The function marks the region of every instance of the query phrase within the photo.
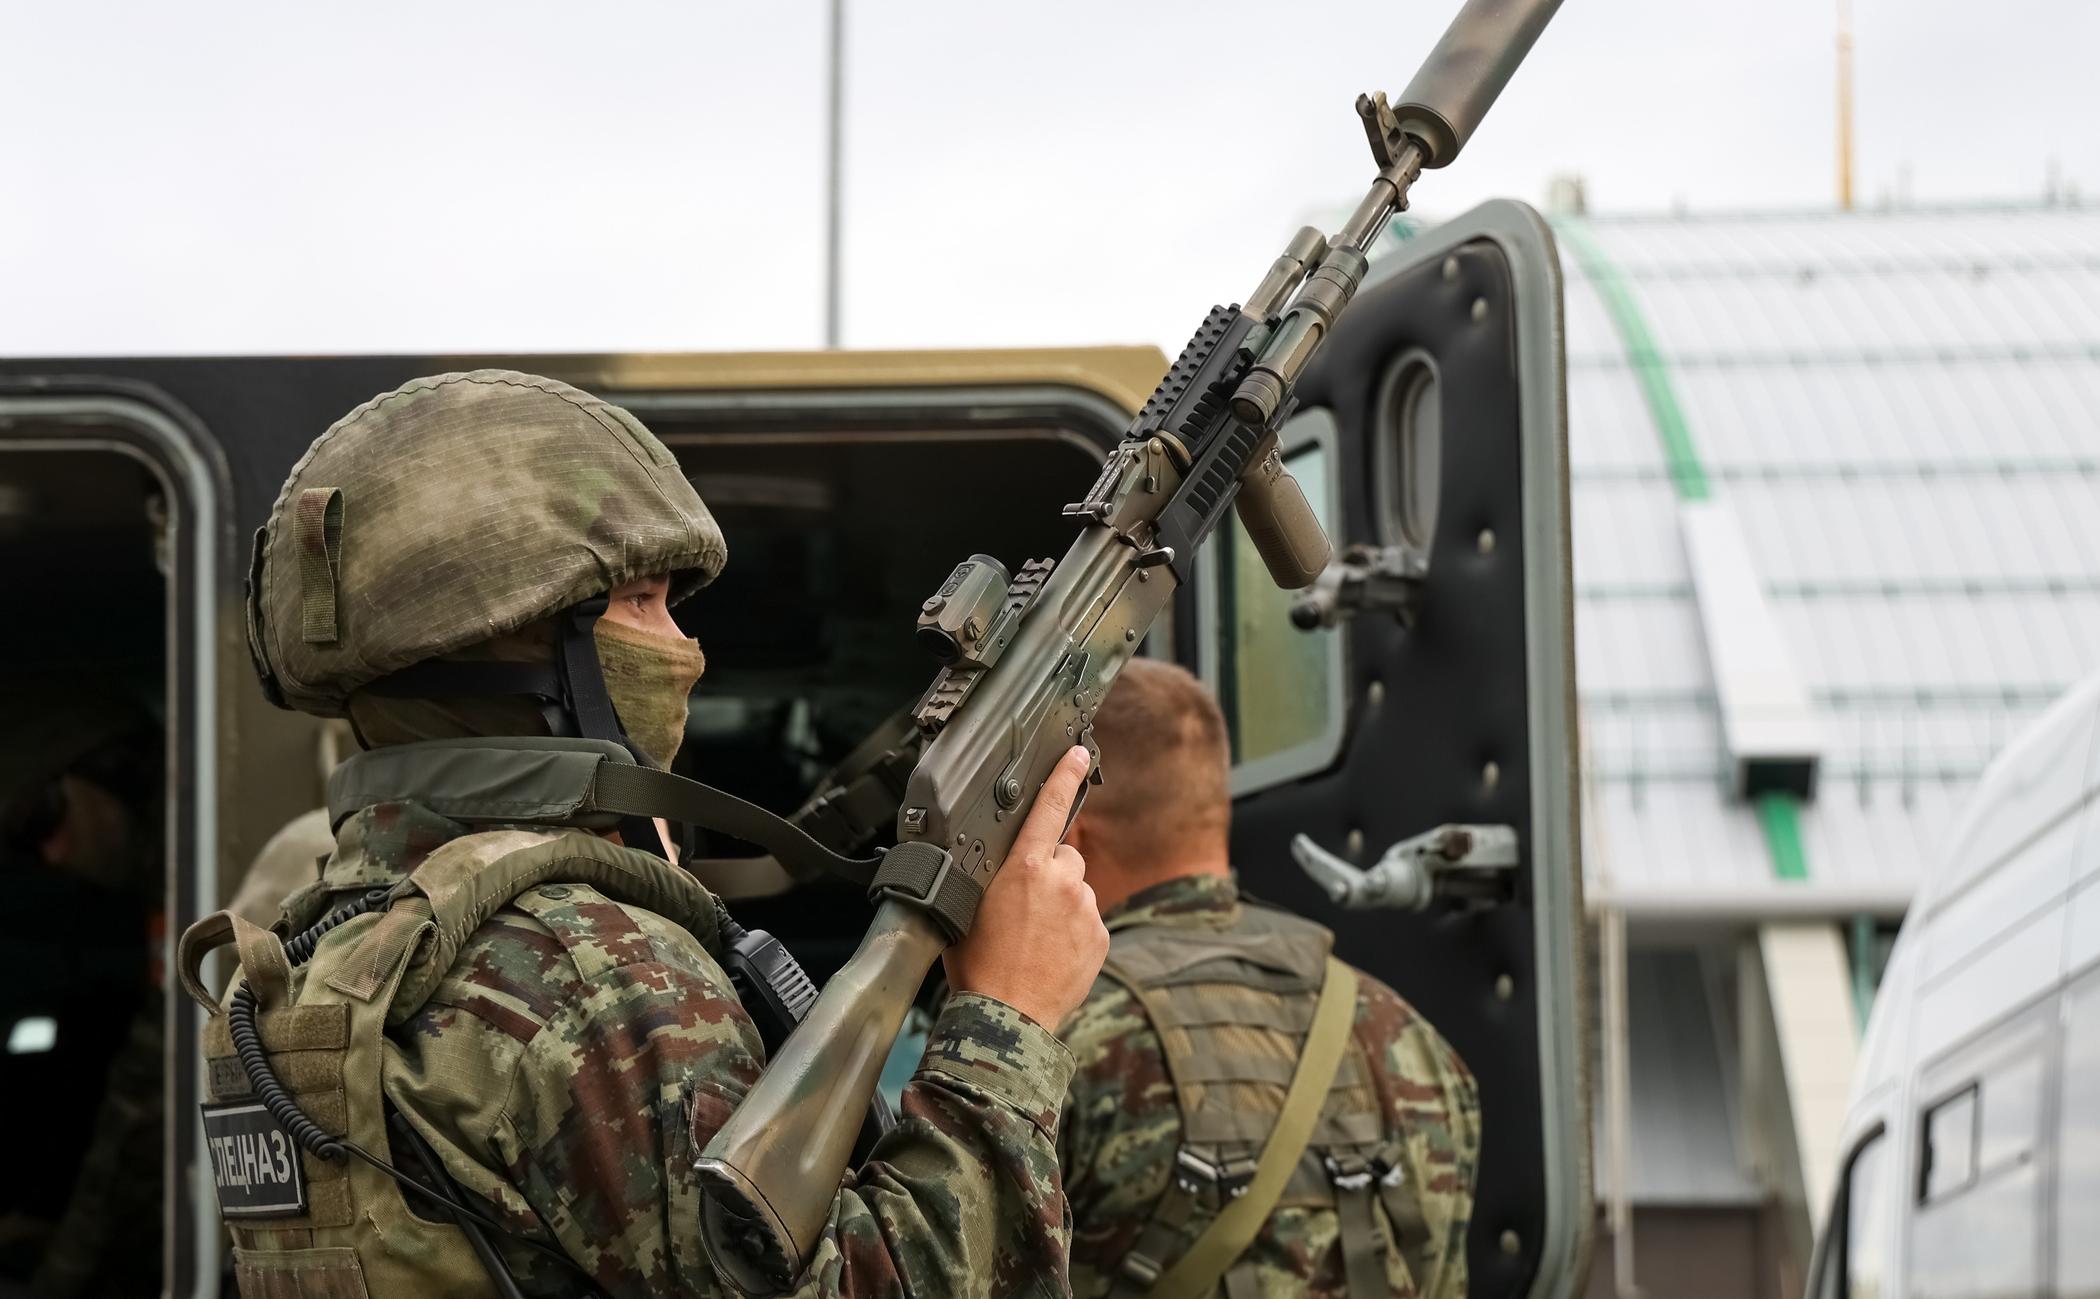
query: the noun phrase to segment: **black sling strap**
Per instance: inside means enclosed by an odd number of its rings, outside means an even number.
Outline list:
[[[798,826],[757,805],[706,784],[654,769],[604,760],[598,765],[587,798],[587,809],[625,816],[659,817],[701,826],[762,847],[799,881],[806,882],[828,874],[867,888],[872,884],[878,860],[847,857],[822,844]]]

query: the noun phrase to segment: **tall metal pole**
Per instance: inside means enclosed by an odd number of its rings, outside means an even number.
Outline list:
[[[843,101],[843,0],[829,0],[828,96],[825,299],[824,345],[831,350],[839,347],[841,338],[841,212]]]
[[[1837,198],[1839,211],[1850,211],[1853,207],[1853,36],[1850,0],[1837,0]]]

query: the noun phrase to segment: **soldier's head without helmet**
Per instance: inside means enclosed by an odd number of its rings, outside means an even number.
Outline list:
[[[28,863],[58,870],[109,891],[157,890],[158,861],[153,831],[161,777],[161,730],[150,714],[122,692],[84,693],[77,683],[27,682],[0,722],[0,849],[11,867]]]
[[[255,542],[248,592],[249,645],[266,692],[280,706],[351,721],[367,746],[457,736],[549,733],[620,739],[623,726],[636,749],[666,760],[684,721],[662,701],[689,688],[700,667],[698,648],[681,637],[668,608],[714,578],[727,558],[722,532],[666,448],[627,411],[559,381],[509,371],[483,370],[423,377],[367,401],[321,434],[294,467]]]
[[[1225,720],[1211,692],[1185,668],[1138,658],[1124,667],[1092,721],[1094,737],[1101,753],[1103,784],[1088,791],[1070,839],[1087,860],[1087,878],[1105,907],[1153,883],[1180,875],[1227,871],[1231,809],[1229,740]]]

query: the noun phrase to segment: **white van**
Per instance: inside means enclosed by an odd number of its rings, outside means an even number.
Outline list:
[[[1817,1246],[1808,1293],[1821,1299],[1957,1299],[2038,1296],[2084,1299],[2100,1296],[2100,798],[2100,675],[2071,691],[1992,763],[1911,910],[1871,1017],[1842,1139],[1845,1162]]]

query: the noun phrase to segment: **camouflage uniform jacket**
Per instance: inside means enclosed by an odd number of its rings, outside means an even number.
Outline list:
[[[1161,1042],[1138,999],[1122,984],[1103,976],[1060,1032],[1078,1062],[1060,1131],[1061,1160],[1073,1213],[1072,1284],[1077,1299],[1096,1299],[1110,1292],[1119,1270],[1168,1186],[1182,1138],[1182,1118]],[[1417,1189],[1428,1240],[1412,1293],[1431,1299],[1458,1299],[1468,1289],[1465,1252],[1480,1134],[1478,1096],[1471,1074],[1443,1038],[1390,988],[1368,976],[1361,976],[1354,1027],[1391,1138],[1405,1148],[1406,1183]],[[1335,1209],[1285,1205],[1272,1213],[1249,1250],[1263,1294],[1340,1298],[1347,1294]],[[1232,879],[1214,875],[1179,877],[1141,891],[1106,914],[1111,933],[1139,925],[1225,928],[1237,922],[1241,905]]]
[[[544,885],[470,936],[434,995],[391,1035],[413,1062],[412,1080],[389,1097],[428,1133],[458,1185],[489,1203],[514,1230],[565,1251],[611,1296],[730,1294],[704,1256],[694,1159],[760,1075],[763,1048],[726,975],[695,935],[652,912],[611,901],[584,885]],[[816,1295],[1064,1295],[1069,1222],[1054,1158],[1058,1105],[1071,1071],[1070,1055],[1051,1034],[1002,1002],[960,994],[936,1022],[895,1130],[843,1185],[801,1293]],[[395,881],[469,828],[411,802],[369,806],[346,821],[320,881],[285,904],[288,924],[309,925],[340,895]],[[574,1277],[512,1241],[503,1248],[529,1295],[573,1294]]]

